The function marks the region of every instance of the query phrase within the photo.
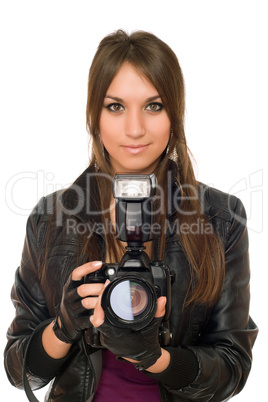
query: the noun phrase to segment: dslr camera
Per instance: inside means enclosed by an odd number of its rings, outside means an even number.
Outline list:
[[[166,296],[166,312],[161,324],[159,335],[161,344],[165,346],[169,344],[171,337],[169,323],[169,318],[171,307],[171,288],[174,275],[163,261],[151,261],[145,250],[144,242],[152,240],[151,231],[153,221],[156,190],[157,182],[154,174],[144,175],[116,174],[113,179],[113,195],[115,199],[116,211],[115,209],[116,220],[117,238],[127,243],[126,251],[121,261],[113,263],[104,263],[100,269],[84,277],[84,283],[104,283],[108,278],[110,282],[103,292],[101,303],[107,319],[114,326],[120,328],[127,328],[135,330],[140,330],[147,326],[155,316],[157,304],[157,297]],[[93,346],[98,346],[98,330],[94,328],[85,337],[92,336],[89,343]]]

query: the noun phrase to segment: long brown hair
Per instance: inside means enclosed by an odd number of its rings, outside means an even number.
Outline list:
[[[143,74],[155,87],[160,95],[170,120],[172,131],[168,147],[163,154],[155,173],[158,179],[159,187],[166,189],[167,173],[172,159],[177,163],[176,178],[180,191],[180,208],[176,215],[180,225],[186,224],[190,227],[201,222],[207,221],[201,210],[200,203],[196,196],[196,192],[198,187],[185,137],[184,126],[185,104],[185,92],[183,75],[177,57],[168,45],[152,34],[144,31],[136,31],[130,35],[120,30],[105,37],[100,43],[92,63],[89,73],[87,107],[86,111],[87,125],[92,141],[92,150],[90,162],[90,167],[111,176],[115,174],[109,162],[109,157],[101,142],[99,134],[99,126],[100,116],[106,92],[112,80],[124,62],[129,62]],[[222,247],[218,236],[214,233],[203,233],[199,231],[179,234],[180,241],[192,270],[191,280],[186,304],[193,302],[211,305],[218,299],[224,276],[224,267]],[[101,198],[102,210],[108,211],[111,199],[111,186],[107,183],[103,184],[101,176],[97,181],[102,194]],[[118,243],[113,235],[107,232],[106,237],[107,252],[110,260],[119,261]],[[163,258],[165,251],[165,233],[163,229],[160,240],[159,259]],[[90,256],[95,254],[90,240],[85,242],[84,248]],[[161,227],[165,227],[167,206],[165,206],[165,212],[161,214],[160,218]],[[103,213],[103,219],[109,219],[109,213]]]

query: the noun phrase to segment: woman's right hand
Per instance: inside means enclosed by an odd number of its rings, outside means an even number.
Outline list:
[[[89,310],[94,309],[98,299],[99,294],[103,291],[104,284],[100,283],[84,283],[83,278],[84,276],[97,270],[101,267],[102,263],[101,261],[93,261],[84,264],[75,269],[74,270],[69,277],[63,289],[63,293],[58,313],[53,328],[56,337],[63,342],[70,344],[82,337],[83,331],[91,326],[90,320]]]

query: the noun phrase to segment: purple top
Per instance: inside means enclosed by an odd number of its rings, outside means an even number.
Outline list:
[[[147,376],[132,365],[130,363],[122,361],[118,361],[115,356],[110,351],[105,349],[103,352],[103,368],[101,377],[97,391],[93,402],[120,402],[133,401],[146,402],[150,401],[157,402],[161,401],[159,389],[157,381]]]

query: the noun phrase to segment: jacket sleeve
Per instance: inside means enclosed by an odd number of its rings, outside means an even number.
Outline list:
[[[23,380],[22,376],[25,353],[30,338],[33,339],[33,336],[38,326],[48,320],[51,321],[44,296],[41,288],[37,270],[39,257],[38,252],[39,245],[38,234],[38,227],[40,218],[43,214],[44,210],[44,199],[42,199],[33,211],[28,219],[27,224],[25,241],[22,254],[21,265],[17,270],[15,276],[15,281],[11,292],[11,296],[16,312],[15,317],[7,332],[7,344],[4,353],[4,363],[8,378],[11,384],[19,388],[23,388]],[[48,383],[51,378],[41,378],[27,372],[27,377],[33,389],[37,389]]]
[[[250,290],[249,285],[250,277],[248,247],[248,235],[246,225],[246,215],[244,207],[241,201],[235,197],[229,196],[229,207],[232,217],[230,228],[227,237],[225,252],[225,280],[220,298],[214,307],[209,321],[204,333],[200,335],[198,346],[188,347],[196,356],[199,363],[199,374],[193,383],[176,393],[188,400],[209,401],[225,401],[241,391],[245,384],[251,368],[252,358],[252,348],[256,338],[258,330],[249,315]]]

